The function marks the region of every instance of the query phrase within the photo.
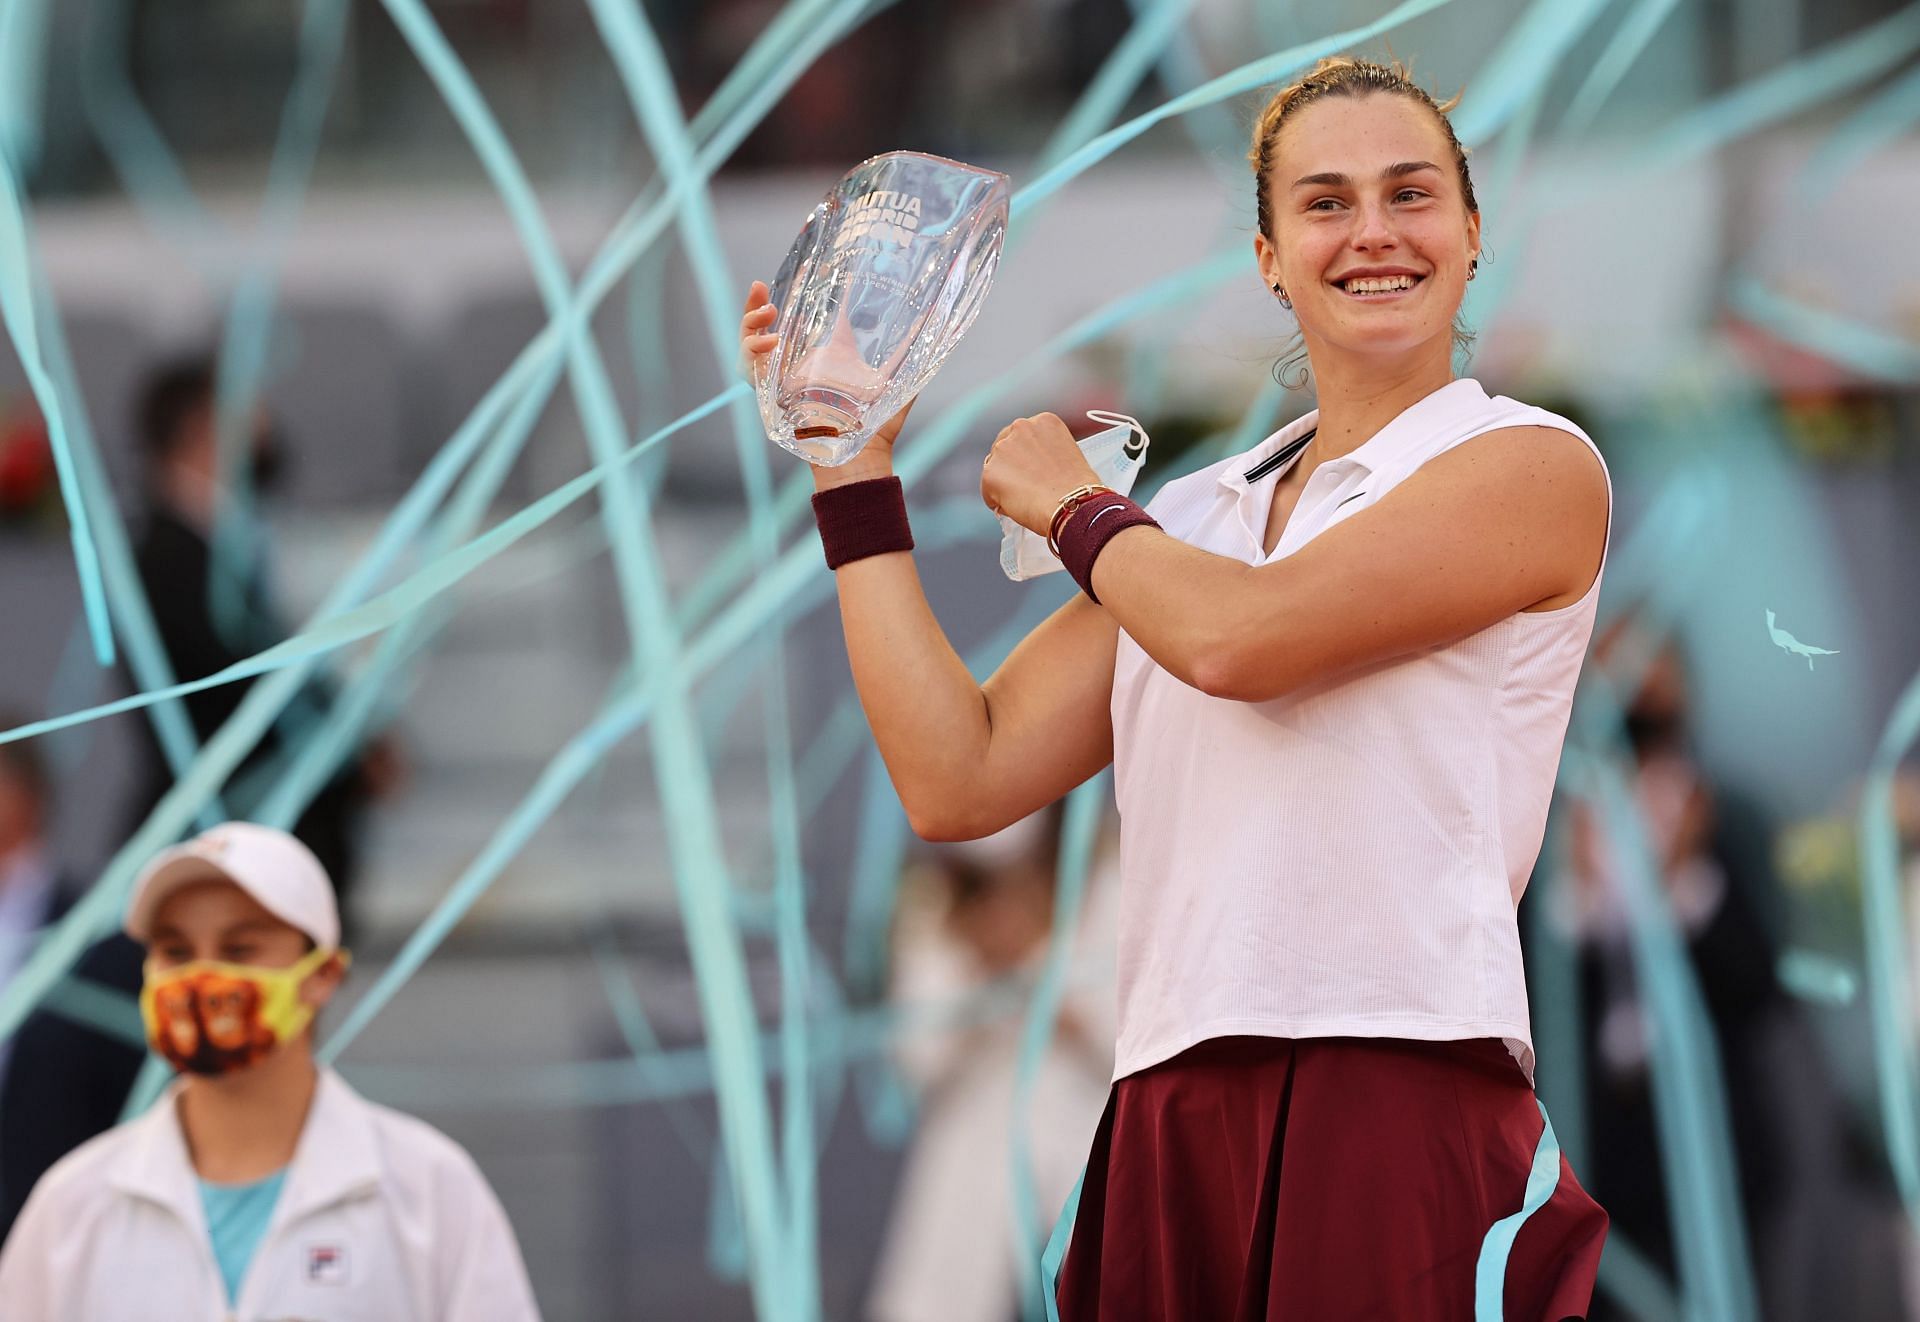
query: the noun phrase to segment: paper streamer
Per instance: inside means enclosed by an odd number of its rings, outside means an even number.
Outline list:
[[[716,1168],[715,1247],[731,1257],[731,1227],[762,1318],[819,1317],[817,1149],[850,1064],[873,1116],[899,1115],[900,1098],[869,1065],[890,1034],[925,1026],[924,1015],[850,1009],[810,942],[798,834],[824,783],[866,747],[857,710],[844,705],[795,766],[788,728],[782,630],[831,594],[810,539],[780,551],[805,510],[805,474],[774,484],[744,387],[734,384],[634,444],[589,331],[594,311],[629,272],[636,324],[658,290],[658,243],[673,227],[686,245],[717,364],[730,363],[737,285],[718,247],[705,181],[813,58],[879,5],[802,0],[781,10],[711,102],[685,124],[645,14],[622,0],[588,2],[660,170],[576,282],[566,273],[531,186],[475,86],[419,0],[386,0],[386,9],[453,111],[513,218],[550,319],[396,506],[374,545],[297,635],[216,677],[175,686],[153,644],[109,495],[99,480],[50,298],[42,297],[14,153],[0,169],[0,307],[55,439],[90,641],[104,663],[118,632],[144,692],[0,733],[0,741],[74,727],[112,712],[151,708],[180,780],[0,999],[0,1036],[42,1000],[105,1024],[125,1014],[64,977],[86,942],[113,925],[134,867],[217,806],[235,768],[299,695],[318,658],[371,638],[376,652],[266,787],[262,819],[290,823],[386,713],[477,569],[593,494],[601,519],[568,544],[614,557],[633,660],[590,723],[574,734],[326,1048],[336,1056],[403,986],[542,823],[623,738],[645,733],[671,822],[670,850],[710,1040],[697,1051],[661,1051],[605,940],[589,939],[630,1059],[536,1072],[491,1095],[582,1106],[717,1091],[726,1163]],[[1135,24],[1049,144],[1040,173],[1014,200],[1019,223],[1067,183],[1167,118],[1214,114],[1186,124],[1210,155],[1225,146],[1221,103],[1440,8],[1447,0],[1413,0],[1366,26],[1303,42],[1206,81],[1183,30],[1187,0],[1142,0]],[[310,0],[252,263],[233,295],[221,368],[222,447],[230,468],[245,469],[242,420],[264,377],[280,250],[304,195],[344,28],[342,0]],[[1656,1071],[1689,1318],[1740,1317],[1751,1288],[1737,1225],[1729,1230],[1718,1080],[1663,1055]],[[1920,1191],[1912,1049],[1897,1009],[1905,1003],[1896,849],[1885,804],[1892,765],[1920,732],[1904,706],[1889,728],[1861,814],[1870,859],[1867,981],[1895,1170],[1911,1207]],[[1906,11],[1682,116],[1638,152],[1641,167],[1694,156],[1865,84],[1920,49],[1914,11]],[[748,524],[681,603],[668,600],[652,540],[650,510],[665,442],[728,410],[748,500]],[[95,0],[80,84],[89,112],[141,211],[200,259],[229,241],[196,200],[124,73],[126,5]],[[1555,67],[1607,7],[1599,0],[1528,6],[1476,78],[1456,122],[1471,143],[1506,128],[1489,208],[1501,213]],[[1244,234],[1212,258],[1118,298],[919,430],[900,467],[911,486],[963,441],[998,399],[1077,348],[1247,275]],[[715,817],[702,726],[761,695],[773,840],[766,889],[740,881],[762,870],[726,858]],[[876,992],[883,926],[907,833],[872,757],[844,959],[855,994]],[[480,532],[503,480],[563,376],[581,413],[593,462],[587,472]],[[1888,379],[1913,379],[1914,346],[1741,283],[1729,295],[1742,314]],[[1096,781],[1073,798],[1063,859],[1060,927],[1023,1036],[1021,1074],[1026,1097],[1057,1006],[1073,897],[1104,799]],[[1663,1032],[1698,1049],[1704,1024],[1656,904],[1635,900],[1636,944]],[[1635,3],[1572,102],[1563,129],[1591,119],[1672,11],[1670,0]],[[1836,134],[1820,169],[1837,170],[1882,142],[1915,112],[1909,76]],[[779,1032],[761,1032],[744,976],[742,923],[775,939],[782,978]],[[258,680],[230,723],[196,751],[174,700],[243,677]],[[1625,1247],[1602,1263],[1615,1294],[1658,1316],[1665,1284]],[[916,518],[925,544],[992,538],[992,522],[966,501]],[[1272,427],[1285,394],[1270,387],[1194,461],[1245,447]],[[1605,756],[1588,752],[1578,777],[1624,837],[1636,830]],[[1105,128],[1152,65],[1181,93],[1142,116]],[[1029,1161],[1013,1152],[1022,1249],[1039,1242]],[[1783,961],[1781,979],[1809,994],[1844,982],[1813,957]],[[787,1077],[777,1145],[765,1081]],[[1501,282],[1480,281],[1475,316],[1494,313]],[[38,0],[4,0],[0,29],[37,7]],[[724,666],[728,674],[695,711],[693,687]],[[1032,594],[988,652],[1029,625]],[[1521,206],[1502,233],[1520,235],[1539,208]],[[660,342],[635,336],[635,353],[657,364]],[[1028,1301],[1040,1277],[1023,1254]],[[1282,5],[1262,21],[1292,27]],[[1675,495],[1696,514],[1713,502]]]

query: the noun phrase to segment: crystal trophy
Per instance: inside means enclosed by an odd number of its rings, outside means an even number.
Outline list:
[[[847,173],[811,212],[770,287],[778,310],[776,349],[754,360],[754,384],[765,428],[774,442],[819,466],[843,465],[929,382],[976,318],[997,267],[1008,217],[1010,186],[1007,176],[918,152],[894,152],[872,158]]]

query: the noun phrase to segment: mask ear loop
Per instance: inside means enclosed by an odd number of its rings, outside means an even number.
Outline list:
[[[1124,425],[1131,429],[1133,436],[1126,443],[1124,449],[1128,459],[1139,459],[1151,443],[1145,428],[1132,416],[1105,410],[1087,410],[1085,416],[1092,420],[1109,426]]]

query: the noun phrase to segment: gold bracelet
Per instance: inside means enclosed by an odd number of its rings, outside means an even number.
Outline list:
[[[1051,520],[1047,543],[1049,551],[1058,559],[1061,553],[1058,543],[1058,537],[1066,522],[1079,507],[1095,496],[1102,494],[1117,494],[1108,486],[1098,483],[1082,485],[1068,493],[1060,502]]]

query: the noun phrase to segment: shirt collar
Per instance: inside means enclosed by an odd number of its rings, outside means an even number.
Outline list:
[[[274,1216],[276,1224],[339,1201],[379,1183],[381,1171],[371,1109],[332,1069],[322,1069]],[[203,1225],[197,1182],[178,1117],[177,1100],[185,1080],[176,1080],[151,1109],[128,1124],[128,1149],[124,1160],[116,1164],[108,1178],[120,1190],[166,1206],[192,1225]]]
[[[1355,450],[1328,463],[1339,463],[1375,472],[1403,445],[1410,432],[1439,409],[1469,409],[1487,404],[1488,396],[1476,379],[1462,377],[1455,380],[1410,405]],[[1315,409],[1293,421],[1229,463],[1220,475],[1220,485],[1238,492],[1249,490],[1246,473],[1318,425],[1319,411]]]
[[[1223,466],[1218,478],[1219,486],[1237,492],[1245,492],[1250,486],[1246,475],[1272,456],[1316,427],[1319,415],[1316,408],[1284,426],[1250,449],[1238,455]]]
[[[123,1159],[110,1169],[108,1179],[120,1191],[164,1205],[192,1224],[200,1225],[202,1216],[195,1178],[177,1113],[177,1101],[185,1080],[176,1079],[151,1108],[127,1124],[127,1149]]]
[[[371,1106],[331,1069],[322,1069],[312,1107],[296,1148],[276,1219],[295,1217],[345,1199],[379,1184],[382,1171]]]

